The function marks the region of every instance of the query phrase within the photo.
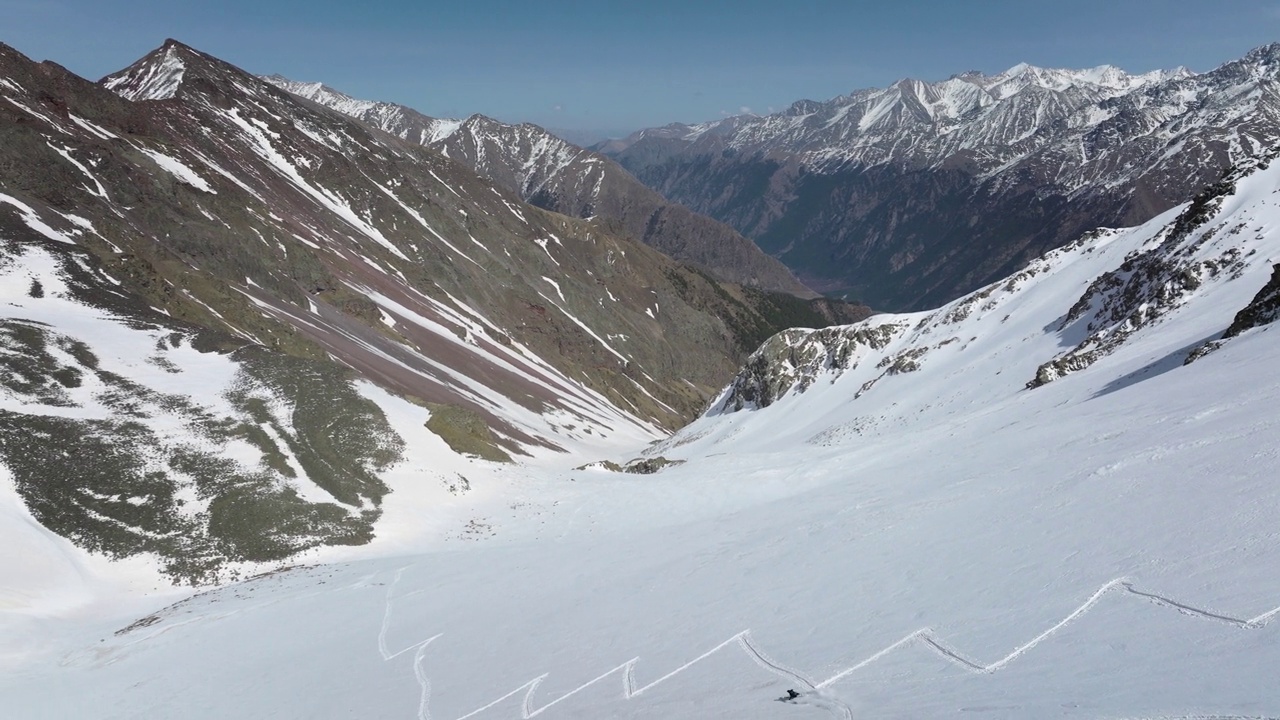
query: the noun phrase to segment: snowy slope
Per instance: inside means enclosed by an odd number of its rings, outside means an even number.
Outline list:
[[[1259,302],[1280,257],[1280,163],[1231,179],[1231,185],[1135,229],[1102,231],[1041,259],[1017,275],[933,312],[883,316],[840,330],[790,332],[765,346],[713,411],[644,454],[685,462],[643,478],[531,462],[491,479],[490,492],[461,498],[379,555],[281,573],[183,599],[155,598],[150,615],[115,607],[52,626],[0,683],[6,709],[19,718],[74,716],[514,718],[856,718],[1255,718],[1280,716],[1274,669],[1280,660],[1280,488],[1276,480],[1280,341],[1275,324],[1253,326],[1187,365],[1190,352],[1223,334],[1240,311]],[[1125,332],[1088,363],[1032,388],[1041,368],[1086,344],[1103,327]],[[801,692],[795,704],[776,702],[789,688]]]
[[[927,313],[877,315],[863,324],[840,328],[785,331],[764,344],[713,407],[711,416],[759,406],[788,405],[789,398],[828,384],[856,388],[851,393],[823,392],[822,397],[865,421],[848,426],[848,434],[881,433],[907,421],[901,413],[911,413],[910,423],[952,417],[956,409],[1041,387],[1097,364],[1143,357],[1147,363],[1118,377],[1112,390],[1187,362],[1196,350],[1221,337],[1268,280],[1280,251],[1273,229],[1280,218],[1272,195],[1280,183],[1280,170],[1265,159],[1236,171],[1189,203],[1136,228],[1098,230],[1035,261],[1016,274]],[[809,417],[819,401],[794,404]],[[766,431],[772,441],[789,442],[773,428]]]
[[[85,652],[64,640],[67,668],[34,661],[2,691],[20,717],[75,714],[92,708],[97,717],[356,714],[368,717],[839,717],[846,716],[941,717],[981,708],[994,717],[1119,717],[1268,716],[1280,705],[1271,681],[1280,586],[1273,577],[1276,490],[1253,457],[1274,434],[1275,384],[1243,397],[1234,392],[1242,366],[1280,360],[1273,338],[1263,334],[1187,369],[1204,394],[1189,395],[1166,374],[1137,397],[1118,397],[1025,426],[1016,439],[998,431],[1008,417],[868,444],[858,455],[815,448],[799,468],[794,454],[748,453],[709,459],[698,468],[626,485],[581,474],[539,539],[299,571],[199,597],[117,637],[134,618],[107,619],[84,630]],[[805,690],[821,686],[795,709],[772,702],[789,687]],[[941,654],[927,639],[981,667]],[[1132,431],[1144,423],[1161,429],[1158,436]],[[536,515],[520,521],[526,531],[541,521]],[[78,688],[75,694],[47,692],[55,686]]]

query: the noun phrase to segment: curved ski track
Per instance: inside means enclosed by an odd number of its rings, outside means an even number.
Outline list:
[[[846,720],[852,720],[852,711],[843,703],[821,691],[903,647],[914,644],[971,673],[992,674],[1008,665],[1087,613],[1109,594],[1138,598],[1188,615],[1245,629],[1257,629],[1265,626],[1280,613],[1280,606],[1250,619],[1236,618],[1191,606],[1161,595],[1135,589],[1129,579],[1123,577],[1106,582],[1082,604],[1057,623],[994,662],[983,663],[967,656],[937,636],[931,628],[925,627],[910,633],[861,661],[821,681],[815,682],[803,674],[771,659],[754,642],[749,628],[743,630],[659,678],[644,685],[636,685],[635,667],[641,658],[633,658],[566,693],[534,708],[534,694],[550,673],[544,673],[487,704],[455,719],[466,720],[482,713],[523,692],[524,696],[520,707],[522,720],[529,720],[613,675],[621,676],[622,699],[627,700],[640,695],[724,649],[735,645],[751,660],[765,670],[807,690],[800,696],[812,704],[825,707]],[[398,570],[387,591],[383,619],[378,638],[379,653],[385,662],[414,650],[414,672],[421,689],[418,716],[419,720],[432,720],[429,705],[431,685],[422,666],[428,645],[443,635],[438,634],[393,653],[388,649],[386,637],[391,619],[394,593],[407,567]]]

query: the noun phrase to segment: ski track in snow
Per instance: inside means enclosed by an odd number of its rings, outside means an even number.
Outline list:
[[[770,658],[756,644],[749,629],[744,629],[698,656],[646,685],[637,686],[634,672],[640,657],[632,658],[539,707],[534,707],[534,694],[550,673],[544,673],[487,704],[457,718],[467,720],[484,712],[523,692],[520,718],[529,720],[613,675],[621,675],[622,699],[630,700],[663,683],[724,649],[735,645],[753,662],[768,672],[806,689],[800,696],[806,703],[825,708],[844,720],[852,720],[852,711],[845,703],[821,691],[901,648],[914,644],[971,673],[992,674],[1008,665],[1087,613],[1109,594],[1138,598],[1150,603],[1173,609],[1182,614],[1249,630],[1263,628],[1280,613],[1280,606],[1250,619],[1238,618],[1195,607],[1162,595],[1135,589],[1130,578],[1120,577],[1105,583],[1082,604],[1057,623],[998,660],[985,664],[969,657],[939,638],[932,629],[927,627],[914,631],[863,660],[819,682]],[[437,634],[393,653],[386,643],[392,616],[395,591],[408,566],[397,571],[387,590],[382,621],[377,641],[379,652],[385,662],[412,651],[414,673],[420,687],[419,720],[433,720],[429,706],[431,684],[423,668],[427,647],[444,634]],[[1239,716],[1188,715],[1150,720],[1247,720]]]
[[[406,568],[401,568],[397,573],[387,592],[384,614],[378,638],[378,649],[383,661],[389,661],[411,650],[415,650],[414,657],[414,673],[421,689],[418,716],[422,720],[429,720],[430,683],[422,667],[426,648],[443,634],[438,634],[393,653],[388,649],[386,637],[392,612],[393,598],[393,593],[401,578]]]

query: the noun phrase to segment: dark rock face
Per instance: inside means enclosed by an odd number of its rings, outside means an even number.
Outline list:
[[[1272,277],[1247,306],[1238,313],[1224,335],[1224,338],[1233,338],[1248,330],[1266,325],[1274,322],[1280,318],[1280,263],[1274,266]]]
[[[992,77],[969,73],[936,84],[905,80],[885,89],[860,91],[826,102],[802,101],[778,115],[733,118],[697,126],[669,126],[598,146],[642,181],[673,200],[732,225],[793,269],[802,280],[819,291],[863,300],[876,308],[903,310],[935,306],[1014,271],[1045,251],[1061,246],[1093,227],[1137,224],[1188,199],[1235,163],[1265,152],[1280,136],[1279,47],[1270,45],[1209,73],[1194,75],[1182,70],[1131,77],[1112,67],[1070,72],[1021,66]]]
[[[732,228],[670,201],[643,185],[606,156],[573,145],[532,124],[510,125],[477,114],[463,121],[435,119],[396,104],[357,100],[317,83],[299,83],[274,75],[265,80],[298,95],[344,113],[399,137],[436,149],[538,207],[574,217],[591,218],[608,230],[642,241],[673,258],[705,270],[715,278],[770,291],[812,298],[817,294],[798,281],[784,265],[762,251]]]

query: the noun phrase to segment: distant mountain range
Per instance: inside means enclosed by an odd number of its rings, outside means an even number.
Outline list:
[[[697,125],[673,125],[644,131],[596,147],[670,199],[735,226],[819,291],[861,299],[884,310],[932,307],[1018,270],[1033,258],[1099,225],[1133,225],[1190,198],[1233,164],[1265,152],[1280,139],[1280,46],[1271,44],[1203,75],[1182,68],[1133,76],[1109,65],[1087,70],[1052,70],[1021,64],[993,77],[970,71],[933,84],[907,78],[883,89],[862,90],[824,102],[802,100],[777,115],[739,116]]]

